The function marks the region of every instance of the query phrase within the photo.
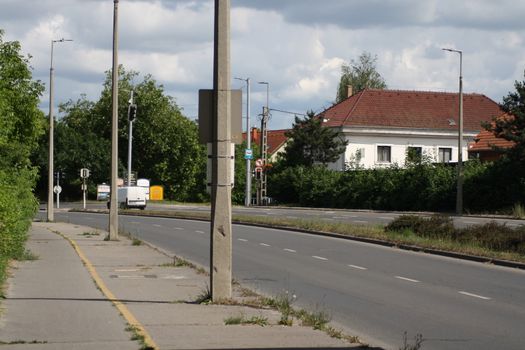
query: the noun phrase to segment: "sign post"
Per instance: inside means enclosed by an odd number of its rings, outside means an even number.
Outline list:
[[[86,180],[90,175],[90,173],[89,169],[85,168],[82,168],[80,171],[80,177],[82,178],[83,182],[82,186],[83,196],[83,209],[86,209],[86,193],[87,189]]]

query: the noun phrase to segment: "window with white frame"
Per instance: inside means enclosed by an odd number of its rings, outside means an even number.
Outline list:
[[[448,163],[451,161],[452,157],[452,148],[442,148],[440,147],[438,151],[439,161],[441,163]]]
[[[381,163],[390,163],[391,161],[391,146],[377,146],[377,161]]]

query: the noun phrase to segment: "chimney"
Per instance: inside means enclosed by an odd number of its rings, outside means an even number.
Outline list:
[[[260,142],[259,141],[258,129],[254,127],[253,127],[251,131],[252,131],[252,142],[256,143]]]
[[[353,89],[352,85],[347,85],[347,98],[352,96],[353,94]]]

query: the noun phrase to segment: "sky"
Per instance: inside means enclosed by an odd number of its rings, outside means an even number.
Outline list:
[[[259,126],[262,108],[266,101],[266,86],[257,82],[269,82],[270,108],[300,113],[310,110],[321,112],[334,102],[343,64],[357,59],[365,51],[377,56],[377,70],[385,80],[389,89],[458,92],[459,54],[442,51],[442,47],[463,50],[463,69],[464,91],[483,94],[498,102],[514,88],[514,81],[524,81],[525,59],[525,0],[231,0],[231,59],[232,89],[246,89],[246,83],[233,77],[251,78],[251,126]],[[4,41],[20,41],[24,53],[30,54],[34,77],[47,85],[40,107],[47,112],[51,40],[65,38],[74,41],[54,44],[53,62],[55,73],[55,104],[78,99],[82,93],[95,102],[99,98],[105,73],[112,65],[113,0],[0,0],[0,28],[5,31]],[[198,90],[213,88],[213,24],[214,2],[209,0],[120,0],[118,9],[119,19],[119,61],[126,69],[152,75],[176,101],[188,118],[195,119],[198,114]],[[272,111],[269,127],[274,129],[291,128],[294,115]]]

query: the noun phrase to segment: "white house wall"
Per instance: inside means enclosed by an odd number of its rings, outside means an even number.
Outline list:
[[[350,164],[358,165],[365,168],[387,167],[393,164],[401,166],[405,165],[406,152],[408,147],[421,147],[423,156],[430,157],[431,161],[438,162],[439,160],[438,148],[451,148],[452,152],[451,157],[451,162],[458,162],[458,132],[428,130],[394,129],[385,129],[357,128],[343,131],[348,144],[345,152],[338,161],[329,165],[330,169],[343,170]],[[379,162],[377,158],[377,146],[391,146],[391,163]],[[468,142],[472,141],[477,132],[464,132],[462,152],[463,160],[468,159],[468,152],[467,148]],[[358,151],[362,152],[364,149],[364,153],[358,163],[356,157]]]

